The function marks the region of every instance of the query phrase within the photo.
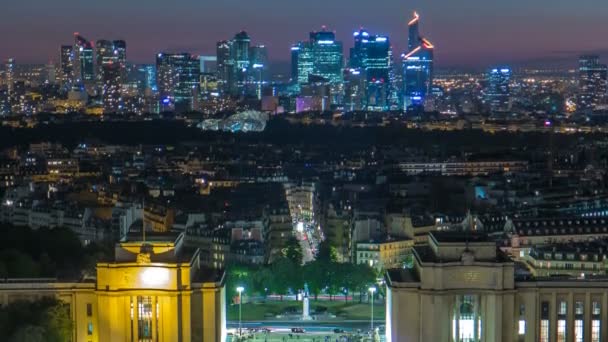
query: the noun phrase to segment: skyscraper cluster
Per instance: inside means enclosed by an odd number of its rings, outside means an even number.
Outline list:
[[[122,40],[99,40],[96,44],[75,32],[73,45],[62,45],[60,49],[59,64],[59,81],[65,90],[74,90],[86,93],[90,95],[101,95],[104,112],[112,113],[119,112],[122,107],[122,87],[126,81],[127,73],[127,61],[126,42]]]
[[[268,65],[268,57],[267,48],[263,45],[251,45],[251,40],[246,31],[240,31],[230,40],[224,40],[216,43],[217,61],[217,68],[220,85],[220,89],[223,94],[231,96],[243,96],[261,98],[262,86],[267,83]]]

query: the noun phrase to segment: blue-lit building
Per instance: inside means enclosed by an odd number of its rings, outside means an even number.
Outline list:
[[[485,92],[485,101],[492,112],[504,112],[509,111],[511,106],[510,93],[510,83],[512,72],[510,68],[505,66],[497,67],[490,69],[488,73],[487,86]]]
[[[391,51],[390,44],[388,37],[380,35],[371,35],[363,29],[354,33],[354,45],[350,52],[350,67],[362,73],[366,81],[364,100],[364,108],[370,110],[385,110],[389,108],[390,78],[390,71],[392,67]]]
[[[297,78],[299,84],[307,83],[310,75],[321,77],[334,84],[341,83],[343,79],[342,73],[343,65],[343,48],[342,43],[336,40],[334,32],[324,31],[311,32],[309,36],[309,41],[299,43],[292,47],[292,61],[297,62],[297,67],[291,70],[297,70]]]
[[[430,94],[433,80],[433,65],[434,45],[428,40],[420,35],[419,28],[420,16],[414,11],[414,18],[409,21],[408,26],[408,52],[402,56],[403,72],[403,108],[407,110],[424,108],[424,104]]]
[[[188,53],[171,54],[169,53],[159,53],[156,60],[157,80],[160,99],[160,107],[162,111],[170,111],[183,112],[196,110],[198,105],[198,93],[200,78],[200,64],[199,60]]]
[[[310,32],[308,41],[299,42],[291,48],[292,56],[292,80],[294,80],[299,88],[308,83],[314,78],[317,85],[321,79],[329,86],[330,90],[331,103],[336,104],[342,102],[343,90],[343,47],[342,43],[336,40],[335,33],[329,31],[324,30],[316,32]]]

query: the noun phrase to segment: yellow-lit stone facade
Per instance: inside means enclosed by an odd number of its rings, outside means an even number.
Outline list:
[[[386,342],[421,342],[434,341],[457,342],[584,342],[595,342],[608,341],[608,278],[599,279],[553,278],[530,278],[516,275],[520,266],[498,250],[495,243],[459,233],[459,240],[453,236],[436,232],[430,234],[428,245],[414,247],[415,264],[413,269],[392,270],[387,273]]]
[[[74,341],[93,342],[118,341],[123,342],[156,342],[189,341],[222,342],[226,340],[224,272],[201,269],[198,259],[198,251],[182,246],[181,237],[175,242],[124,243],[116,245],[115,260],[97,264],[97,279],[72,283],[62,283],[41,279],[36,281],[0,283],[0,305],[16,300],[35,299],[46,296],[55,296],[69,305],[74,324]]]

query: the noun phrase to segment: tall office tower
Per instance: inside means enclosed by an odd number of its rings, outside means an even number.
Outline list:
[[[308,41],[300,42],[292,47],[292,63],[296,62],[296,66],[292,66],[293,73],[297,71],[297,81],[298,87],[310,83],[310,78],[315,78],[317,85],[321,79],[330,86],[331,103],[336,104],[342,103],[343,99],[343,48],[342,43],[335,40],[335,33],[323,30],[316,32],[310,32]]]
[[[126,42],[122,40],[116,40],[112,41],[106,40],[99,40],[96,44],[96,76],[99,89],[103,90],[105,86],[107,76],[103,75],[106,65],[113,65],[112,70],[116,67],[120,70],[120,75],[119,80],[123,83],[125,83],[127,79],[126,56]],[[116,74],[113,71],[112,75]]]
[[[49,84],[56,84],[57,82],[57,72],[56,65],[51,61],[50,61],[45,65],[45,69],[44,82],[45,82]]]
[[[88,92],[92,94],[95,82],[95,74],[94,51],[93,43],[76,33],[73,51],[74,53],[74,68],[73,83],[84,85]]]
[[[294,81],[299,85],[308,83],[309,75],[314,75],[314,61],[312,48],[310,42],[300,42],[291,47],[292,55],[292,73],[295,72],[295,76]]]
[[[233,60],[236,78],[236,90],[234,85],[231,87],[232,91],[232,95],[236,95],[241,96],[246,94],[250,64],[250,38],[244,30],[234,35],[231,52],[231,57]]]
[[[498,67],[490,70],[488,74],[488,85],[485,92],[485,100],[487,104],[492,112],[505,112],[510,110],[510,89],[511,69],[507,67]]]
[[[608,69],[606,64],[600,64],[598,56],[587,55],[579,57],[579,83],[578,106],[579,109],[592,109],[606,101],[608,94],[608,86],[607,79]]]
[[[95,51],[96,57],[96,76],[98,84],[100,88],[105,88],[105,79],[103,71],[105,66],[115,63],[114,50],[114,46],[112,41],[106,40],[98,40],[95,45],[96,49]]]
[[[200,61],[192,56],[188,53],[173,54],[165,53],[159,53],[156,60],[157,78],[158,85],[162,110],[173,110],[177,112],[183,112],[195,110],[198,102],[198,91],[200,79]]]
[[[367,80],[365,74],[365,72],[360,69],[351,68],[345,70],[344,75],[344,111],[358,111],[366,108],[366,92]]]
[[[116,60],[120,66],[121,72],[121,76],[124,82],[126,82],[127,58],[127,46],[126,41],[122,40],[114,40],[113,43],[114,49],[114,53]]]
[[[310,33],[310,42],[312,49],[314,68],[314,75],[322,77],[329,81],[331,83],[341,83],[343,79],[343,50],[342,43],[335,40],[335,33],[323,30],[322,31]]]
[[[59,77],[60,81],[63,86],[70,84],[73,78],[74,68],[74,59],[73,46],[69,45],[62,45],[60,51],[60,73]]]
[[[14,96],[15,88],[15,59],[11,58],[9,58],[5,66],[5,75],[8,93],[8,97],[10,98]]]
[[[216,46],[217,66],[217,72],[219,87],[222,93],[226,94],[230,94],[234,91],[231,87],[234,83],[235,76],[234,73],[235,69],[234,65],[234,61],[232,58],[232,48],[233,42],[229,40],[226,40],[217,42]]]
[[[122,94],[121,89],[123,84],[121,67],[119,63],[110,62],[103,65],[101,71],[103,84],[102,91],[103,105],[104,113],[118,113],[122,108]]]
[[[291,68],[290,72],[291,80],[292,83],[298,83],[298,63],[301,44],[296,44],[291,47]]]
[[[390,91],[390,72],[392,65],[390,43],[388,37],[379,35],[371,35],[366,31],[362,29],[354,33],[354,45],[350,52],[350,67],[364,73],[366,80],[364,108],[371,110],[387,110],[389,106],[388,99]]]
[[[267,48],[263,45],[259,45],[250,47],[249,55],[250,59],[249,75],[247,95],[254,96],[259,99],[261,99],[263,86],[267,83],[268,71],[268,55]]]
[[[420,109],[424,107],[424,103],[431,90],[433,74],[433,55],[434,47],[432,43],[426,39],[420,36],[419,29],[420,16],[414,11],[414,17],[408,22],[408,52],[402,56],[403,74],[403,108],[407,110],[414,108]]]

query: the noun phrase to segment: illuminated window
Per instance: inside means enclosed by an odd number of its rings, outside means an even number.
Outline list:
[[[88,335],[92,335],[93,333],[93,323],[91,322],[89,322],[87,328],[87,333]]]
[[[600,302],[596,301],[595,300],[592,304],[592,315],[600,315],[601,313],[601,306]]]
[[[566,342],[566,321],[562,319],[557,321],[557,342]]]
[[[138,299],[138,342],[152,342],[152,322],[153,314],[152,297],[148,296],[140,296]]]
[[[454,319],[452,325],[452,334],[455,341],[460,342],[466,342],[481,341],[481,318],[479,314],[479,304],[477,296],[469,295],[465,295],[457,298],[457,304],[454,311]]]
[[[549,320],[545,319],[543,319],[542,321],[541,319],[540,336],[540,342],[549,342]]]
[[[576,320],[575,321],[575,333],[574,331],[575,337],[575,342],[583,342],[583,320],[578,319]]]
[[[565,301],[561,301],[559,302],[558,311],[558,315],[566,315],[567,311],[567,303]]]
[[[575,315],[583,315],[584,311],[584,306],[582,301],[577,301],[575,304]]]
[[[601,342],[601,336],[600,338],[601,330],[601,324],[600,320],[594,320],[592,321],[591,332],[591,342]]]
[[[520,335],[524,335],[526,331],[526,324],[525,320],[519,320],[518,329],[518,334]]]

